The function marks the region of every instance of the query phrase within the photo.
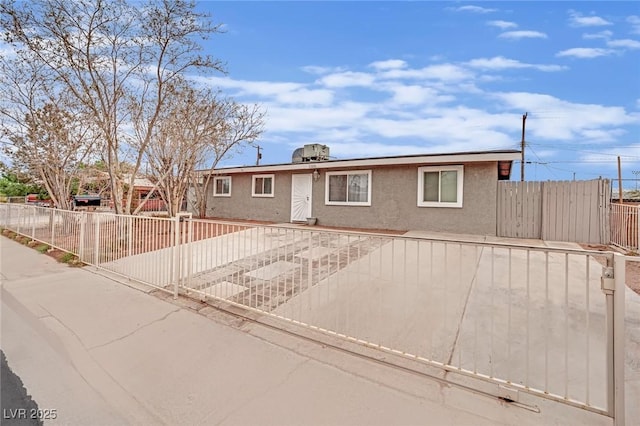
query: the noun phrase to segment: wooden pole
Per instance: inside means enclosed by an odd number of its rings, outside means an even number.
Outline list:
[[[526,113],[522,116],[522,128],[521,149],[521,181],[524,181],[524,177],[525,173],[524,174],[525,158],[525,126],[526,120],[528,113],[524,112]]]
[[[617,157],[618,173],[619,193],[619,203],[622,204],[623,202],[623,196],[621,168],[621,160],[620,156]]]

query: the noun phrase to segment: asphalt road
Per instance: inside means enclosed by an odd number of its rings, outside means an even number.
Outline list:
[[[21,426],[42,425],[40,411],[37,404],[27,392],[21,379],[10,369],[4,352],[0,350],[1,364],[0,382],[1,386],[0,404],[2,413],[2,417],[0,417],[0,424]]]

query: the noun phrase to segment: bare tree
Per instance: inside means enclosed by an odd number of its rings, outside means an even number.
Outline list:
[[[78,179],[76,185],[78,194],[86,192],[102,196],[109,188],[109,182],[106,164],[101,160],[85,163],[81,164],[78,171]]]
[[[19,3],[3,0],[0,4],[0,27],[5,42],[13,45],[19,60],[40,69],[40,79],[57,91],[68,93],[99,132],[104,144],[103,156],[106,162],[110,180],[111,191],[117,213],[130,213],[134,191],[125,192],[125,186],[132,188],[146,149],[151,140],[158,117],[166,102],[166,88],[171,82],[187,72],[194,70],[224,71],[220,61],[199,54],[200,47],[196,40],[220,31],[220,26],[211,26],[207,16],[195,12],[194,3],[182,0],[152,0],[144,5],[130,3],[126,0],[35,0]],[[131,111],[137,112],[138,134],[131,133]],[[125,174],[121,167],[124,162],[134,165],[133,173]]]
[[[167,93],[170,101],[164,111],[160,114],[154,137],[147,147],[148,160],[152,177],[158,184],[158,190],[168,206],[168,212],[172,216],[179,212],[182,203],[191,184],[197,197],[196,206],[201,216],[205,215],[206,203],[204,187],[194,180],[197,167],[212,160],[212,168],[224,157],[257,139],[262,132],[264,114],[257,105],[248,106],[237,103],[233,99],[221,97],[219,93],[206,89],[196,89],[185,82],[173,86]],[[206,185],[211,177],[206,176]]]
[[[46,104],[43,108],[35,111],[25,117],[26,134],[12,138],[13,146],[13,156],[17,165],[23,165],[34,175],[38,176],[56,207],[63,209],[71,209],[72,186],[78,177],[79,170],[84,161],[94,153],[94,148],[97,144],[97,137],[82,118],[61,109],[57,106],[52,104]]]
[[[10,142],[4,146],[3,151],[13,160],[13,167],[28,173],[45,188],[56,207],[64,209],[71,209],[70,199],[74,181],[83,162],[95,156],[99,145],[96,130],[74,106],[71,99],[63,93],[55,93],[47,85],[42,77],[42,69],[31,63],[22,63],[14,58],[0,58],[0,72],[4,79],[3,98],[4,102],[0,103],[0,134]]]

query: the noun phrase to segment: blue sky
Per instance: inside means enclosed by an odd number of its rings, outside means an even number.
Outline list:
[[[242,102],[261,104],[267,112],[266,131],[258,143],[264,148],[262,164],[289,163],[293,149],[310,142],[329,145],[332,157],[343,158],[520,148],[523,113],[527,112],[526,131],[526,180],[557,180],[617,177],[617,155],[622,156],[622,170],[628,186],[635,186],[633,171],[640,171],[640,3],[628,1],[568,2],[557,1],[517,2],[305,2],[198,2],[198,10],[210,13],[214,22],[224,24],[225,34],[215,35],[205,42],[205,51],[226,62],[228,73],[197,77]],[[255,149],[249,149],[224,161],[224,165],[255,164]],[[515,164],[511,177],[519,180],[519,164]]]

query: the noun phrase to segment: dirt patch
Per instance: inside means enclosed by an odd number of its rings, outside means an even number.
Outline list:
[[[3,229],[1,233],[2,235],[41,253],[49,256],[61,263],[65,263],[70,266],[75,267],[81,267],[86,265],[75,256],[71,253],[58,249],[49,247],[48,245],[25,236],[20,235],[6,229]]]
[[[638,257],[638,261],[626,261],[625,272],[625,281],[627,286],[636,293],[640,295],[640,257]],[[621,252],[629,257],[637,256],[637,253],[629,252],[625,252],[620,249],[615,248],[611,246],[598,244],[581,244],[581,247],[587,250],[608,251],[614,251]]]
[[[625,270],[626,276],[626,285],[638,294],[640,294],[640,262],[632,261],[627,261]]]

